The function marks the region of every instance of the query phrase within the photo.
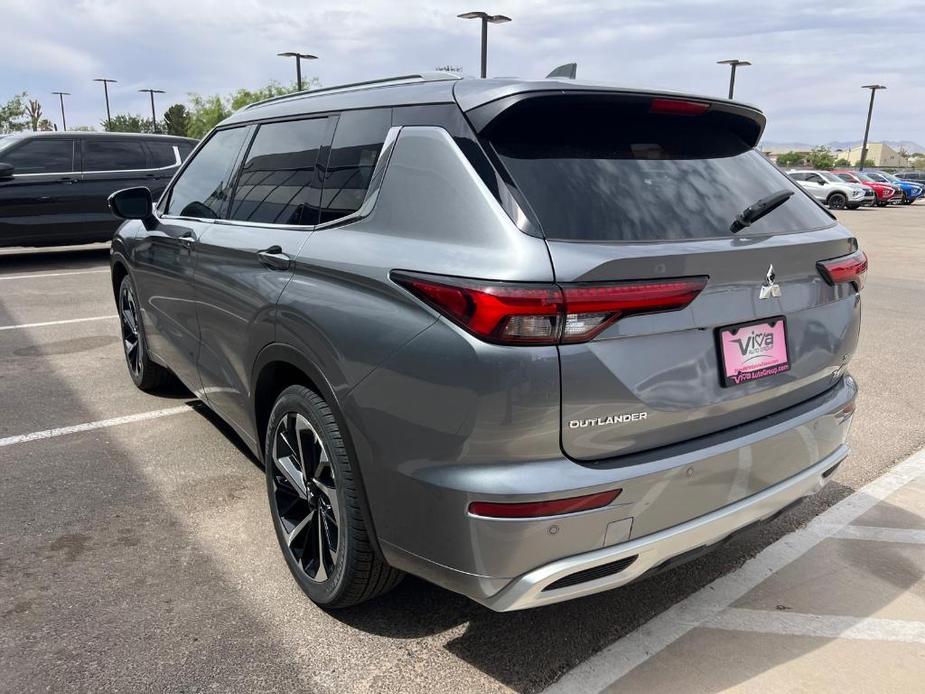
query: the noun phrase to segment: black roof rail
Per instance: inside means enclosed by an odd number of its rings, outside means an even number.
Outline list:
[[[435,71],[396,76],[383,78],[301,91],[270,98],[247,105],[241,110],[247,110],[259,106],[295,97],[304,97],[319,94],[327,94],[342,91],[347,91],[376,86],[384,86],[416,83],[421,82],[444,81],[463,79],[460,75],[451,72],[441,71]]]

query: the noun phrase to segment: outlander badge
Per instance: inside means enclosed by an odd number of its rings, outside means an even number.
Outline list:
[[[776,276],[774,270],[773,265],[769,265],[765,283],[760,287],[759,299],[778,298],[781,296],[781,291],[780,287],[776,282]]]

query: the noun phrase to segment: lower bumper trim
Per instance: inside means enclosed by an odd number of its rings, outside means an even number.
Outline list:
[[[509,611],[542,606],[604,591],[629,583],[673,558],[695,549],[717,543],[738,530],[758,521],[772,517],[782,509],[803,498],[819,491],[830,479],[831,472],[849,453],[848,446],[842,445],[828,456],[811,467],[759,493],[682,524],[621,544],[558,560],[535,569],[515,579],[495,595],[481,600],[482,604],[496,611]]]

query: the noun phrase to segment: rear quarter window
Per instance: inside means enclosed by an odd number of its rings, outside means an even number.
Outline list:
[[[572,103],[566,98],[552,106],[521,110],[515,117],[508,118],[492,129],[488,137],[501,162],[534,211],[547,238],[574,241],[667,241],[729,236],[731,223],[744,209],[760,199],[783,189],[796,191],[789,201],[745,230],[739,236],[795,232],[831,225],[833,220],[791,180],[756,151],[748,147],[736,133],[709,122],[702,116],[656,115],[636,112],[626,113],[610,105]]]

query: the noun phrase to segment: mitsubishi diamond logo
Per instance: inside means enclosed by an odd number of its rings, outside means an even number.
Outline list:
[[[760,299],[777,298],[781,297],[781,291],[780,287],[776,282],[776,277],[772,263],[768,269],[765,282],[761,287],[759,297]]]

